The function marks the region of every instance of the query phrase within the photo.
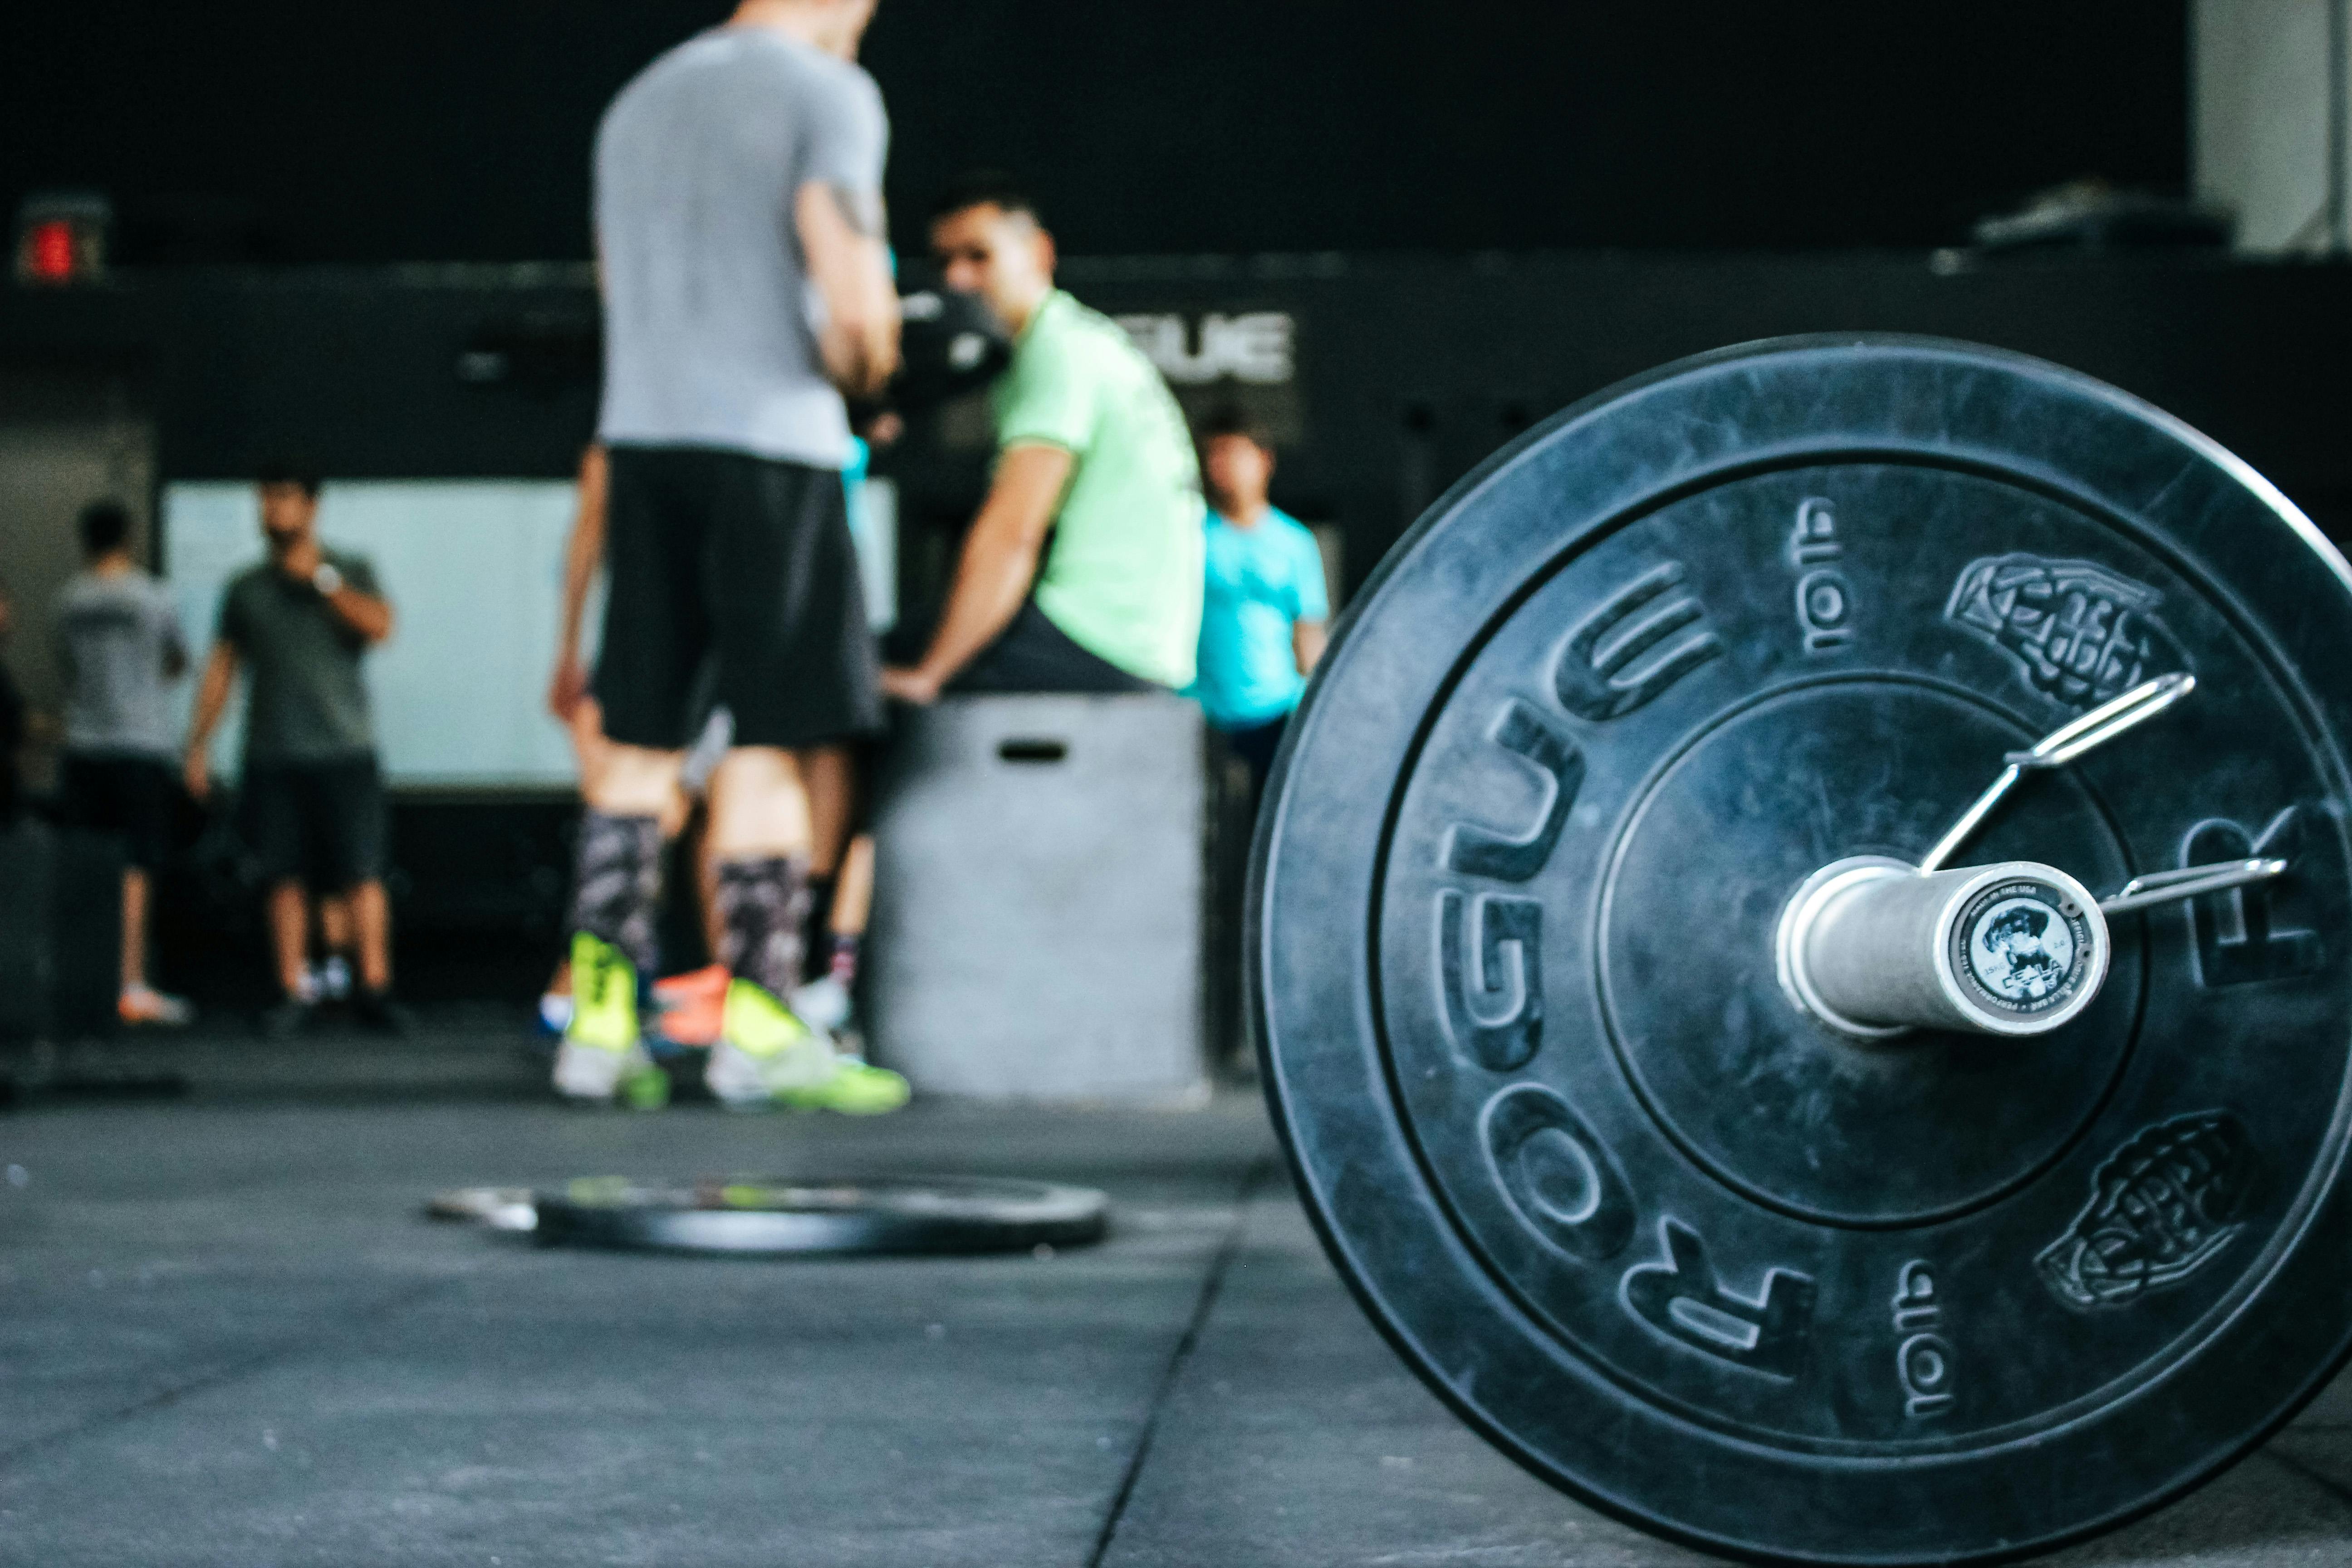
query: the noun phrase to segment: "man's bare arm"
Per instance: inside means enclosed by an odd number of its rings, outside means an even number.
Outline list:
[[[966,540],[949,600],[926,657],[915,669],[885,671],[885,691],[906,700],[927,703],[1006,628],[1031,590],[1045,541],[1075,465],[1074,455],[1060,447],[1042,444],[1014,445],[1003,454],[988,496]]]
[[[394,626],[394,613],[389,601],[378,595],[361,591],[346,583],[338,586],[334,592],[324,595],[329,605],[346,625],[369,644],[379,644],[390,638]]]
[[[1322,656],[1328,642],[1328,628],[1323,621],[1301,620],[1294,622],[1292,637],[1295,662],[1301,676],[1310,675]]]
[[[900,317],[884,239],[879,198],[870,193],[848,192],[824,182],[813,181],[800,187],[794,201],[795,227],[812,282],[824,309],[818,345],[827,376],[848,396],[866,397],[880,394],[898,366]]]
[[[237,660],[234,648],[224,640],[214,643],[199,688],[185,758],[184,779],[189,792],[201,801],[209,793],[210,784],[208,748],[210,739],[223,716],[234,687]]]
[[[549,694],[549,711],[567,724],[586,689],[585,671],[578,655],[586,600],[604,557],[609,465],[604,448],[598,443],[586,448],[579,468],[577,510],[565,551],[561,626],[556,662]]]

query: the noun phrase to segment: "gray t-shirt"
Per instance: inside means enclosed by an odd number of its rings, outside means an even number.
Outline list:
[[[606,111],[596,142],[594,219],[604,288],[605,380],[599,437],[614,445],[704,447],[838,468],[849,460],[849,433],[841,397],[824,376],[812,320],[818,309],[800,252],[793,207],[800,187],[814,181],[879,197],[889,130],[878,89],[864,70],[759,26],[709,30],[661,56],[625,88]]]
[[[176,728],[168,687],[188,660],[182,627],[166,589],[148,574],[135,570],[112,575],[79,574],[68,584],[58,602],[58,656],[64,680],[65,745],[68,751],[83,755],[168,758],[176,751]]]
[[[314,588],[265,562],[233,579],[223,598],[217,636],[239,655],[248,674],[249,692],[245,735],[245,763],[310,763],[340,761],[373,752],[374,737],[361,664],[366,643]],[[351,587],[373,596],[379,593],[373,571],[366,559],[329,549],[322,552]]]

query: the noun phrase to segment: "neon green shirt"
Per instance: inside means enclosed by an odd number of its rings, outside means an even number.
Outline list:
[[[1183,414],[1158,371],[1114,321],[1056,289],[1042,302],[1016,342],[1011,363],[992,392],[1000,450],[1027,443],[1064,447],[1076,459],[1034,592],[1040,610],[1071,640],[1129,674],[1178,689],[1193,680],[1203,593],[1202,503],[1197,461]]]

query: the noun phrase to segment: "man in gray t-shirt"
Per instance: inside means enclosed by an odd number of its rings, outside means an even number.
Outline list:
[[[87,569],[70,581],[57,602],[58,650],[64,688],[64,741],[59,795],[69,823],[121,839],[128,861],[122,880],[120,1015],[126,1024],[184,1024],[191,1015],[185,1002],[155,990],[148,984],[147,933],[152,886],[169,849],[176,723],[170,704],[170,685],[184,673],[189,658],[177,616],[165,589],[133,560],[131,513],[118,502],[101,501],[84,509],[79,522]]]
[[[606,371],[599,435],[608,447],[688,447],[749,454],[839,471],[850,460],[850,429],[817,330],[830,301],[810,298],[824,286],[795,232],[797,193],[812,185],[850,196],[855,224],[876,235],[889,130],[878,89],[862,68],[782,28],[739,21],[694,37],[661,57],[625,87],[606,112],[595,143],[595,223],[604,294]]]
[[[881,189],[888,129],[877,88],[855,61],[875,0],[741,0],[730,21],[668,51],[624,87],[596,137],[594,224],[605,308],[605,380],[598,437],[607,451],[606,605],[594,688],[611,749],[585,794],[572,929],[574,1010],[553,1073],[559,1093],[590,1101],[660,1087],[638,1034],[637,980],[654,966],[661,818],[701,717],[689,705],[707,668],[710,700],[733,713],[735,742],[711,775],[709,838],[730,988],[705,1083],[727,1101],[887,1111],[906,1099],[904,1080],[842,1056],[787,1005],[801,978],[801,926],[815,846],[804,777],[845,765],[842,746],[879,729],[878,663],[865,613],[841,474],[852,450],[842,395],[878,393],[897,365],[898,314],[883,236]],[[576,696],[584,682],[567,635],[553,687]]]
[[[397,1030],[404,1016],[390,1002],[389,913],[382,881],[384,831],[381,778],[362,666],[363,653],[390,637],[394,616],[364,558],[324,549],[316,536],[319,483],[312,476],[280,470],[265,474],[257,489],[268,560],[233,579],[224,594],[216,636],[202,681],[184,766],[188,787],[201,798],[210,788],[209,743],[242,669],[248,674],[248,702],[239,802],[245,830],[267,877],[273,952],[285,999],[266,1019],[270,1033],[288,1034],[306,1023],[313,1002],[307,966],[310,892],[346,900],[357,945],[360,1017],[373,1026]]]

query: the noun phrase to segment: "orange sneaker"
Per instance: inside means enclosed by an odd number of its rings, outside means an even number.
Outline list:
[[[714,963],[702,969],[656,981],[652,989],[656,1018],[656,1027],[663,1038],[678,1047],[709,1047],[719,1039],[730,975],[724,966]]]

